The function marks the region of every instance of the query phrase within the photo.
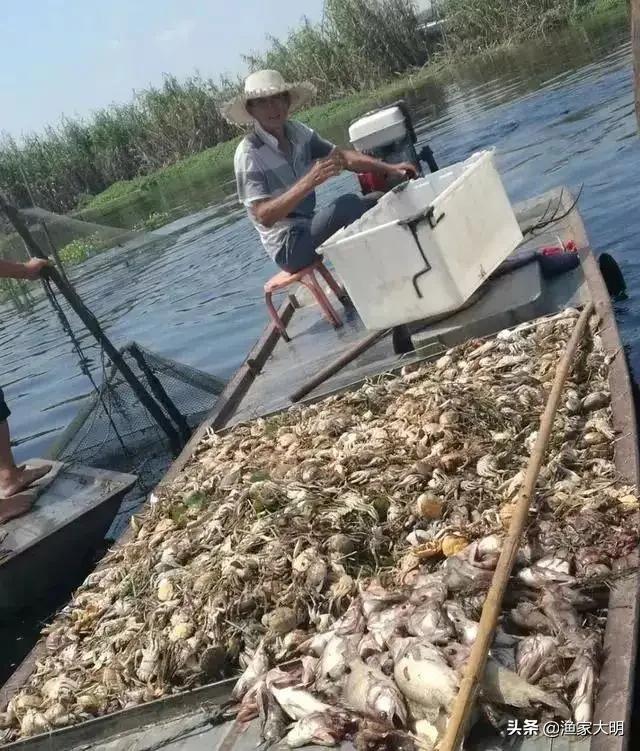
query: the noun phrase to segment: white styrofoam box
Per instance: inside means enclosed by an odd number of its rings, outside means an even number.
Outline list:
[[[405,137],[407,133],[405,120],[402,110],[397,106],[392,106],[365,116],[351,125],[349,129],[349,140],[356,149],[363,151],[373,150],[390,144]]]
[[[374,330],[410,322],[453,311],[462,306],[500,264],[524,239],[495,165],[492,150],[474,154],[465,161],[418,179],[407,182],[383,196],[377,204],[354,223],[336,233],[318,249],[335,267],[366,327]]]

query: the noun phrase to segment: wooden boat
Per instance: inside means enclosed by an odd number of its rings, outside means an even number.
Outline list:
[[[137,480],[136,476],[81,466],[53,462],[53,468],[30,513],[0,527],[0,621],[37,602],[54,587],[61,591],[75,583],[87,557],[100,545],[116,514],[123,497]],[[37,465],[37,459],[29,464]]]
[[[610,374],[613,420],[618,436],[615,446],[615,460],[620,473],[634,485],[639,479],[638,435],[632,385],[608,292],[579,215],[567,191],[555,191],[515,208],[523,230],[534,225],[555,206],[557,216],[566,216],[524,244],[519,253],[556,241],[557,236],[574,240],[580,249],[578,267],[554,278],[544,278],[537,263],[525,264],[486,284],[484,294],[467,308],[446,319],[413,330],[414,351],[400,356],[393,352],[388,338],[384,339],[313,392],[306,401],[316,401],[336,392],[358,387],[368,377],[396,371],[406,364],[433,359],[444,349],[474,337],[487,336],[533,318],[593,301],[601,322],[601,338],[611,361]],[[269,326],[221,396],[217,406],[186,447],[165,478],[167,482],[184,468],[204,433],[289,408],[289,395],[325,364],[353,346],[366,332],[355,314],[349,316],[343,328],[336,332],[321,320],[314,307],[299,307],[290,299],[280,309],[293,340],[286,345]],[[258,721],[245,728],[223,718],[220,706],[228,699],[235,680],[227,680],[34,738],[18,741],[3,748],[30,751],[69,749],[167,749],[248,750],[257,747]],[[605,639],[605,654],[595,715],[595,722],[624,721],[625,735],[596,735],[572,739],[510,738],[471,750],[520,749],[524,751],[550,751],[561,748],[576,751],[619,751],[634,747],[629,735],[635,688],[636,636],[640,575],[634,566],[630,576],[617,582],[611,592]],[[41,641],[0,692],[0,710],[29,677],[45,645]]]

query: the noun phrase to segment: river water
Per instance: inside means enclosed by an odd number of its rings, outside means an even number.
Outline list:
[[[617,306],[618,320],[633,369],[640,374],[640,306],[635,292],[640,278],[638,188],[640,181],[640,145],[634,113],[631,60],[627,23],[620,19],[588,29],[578,29],[461,67],[410,97],[419,139],[429,142],[441,166],[462,160],[475,150],[496,147],[498,167],[514,202],[565,184],[575,192],[583,185],[580,205],[594,249],[610,251],[620,264],[630,289],[629,300]],[[224,205],[212,205],[177,222],[169,234],[138,250],[106,252],[71,270],[78,291],[117,345],[133,340],[158,353],[226,378],[234,372],[267,321],[261,291],[263,282],[274,271],[246,217],[233,198],[233,184],[225,186],[228,199]],[[10,422],[18,460],[43,455],[77,412],[80,400],[90,392],[88,381],[80,372],[72,346],[44,297],[37,290],[30,310],[19,312],[9,305],[0,308],[0,378],[13,414]],[[346,191],[358,189],[354,175],[346,174],[319,189],[319,205]],[[70,318],[99,378],[99,350],[74,317]],[[329,136],[345,143],[347,123]],[[193,206],[203,206],[201,190],[193,196]]]

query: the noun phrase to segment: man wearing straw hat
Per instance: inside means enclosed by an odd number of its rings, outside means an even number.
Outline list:
[[[396,175],[416,177],[414,164],[404,163],[391,165],[353,150],[342,150],[302,123],[289,119],[289,114],[309,102],[317,90],[309,82],[287,83],[279,72],[272,70],[261,70],[246,77],[243,93],[225,104],[221,110],[228,121],[243,126],[253,126],[253,130],[240,143],[235,153],[234,163],[238,194],[259,234],[266,252],[283,270],[293,273],[317,261],[316,248],[341,228],[356,220],[376,202],[380,194],[370,194],[365,197],[350,193],[341,196],[329,206],[316,212],[315,188],[345,170],[373,172],[387,176]]]

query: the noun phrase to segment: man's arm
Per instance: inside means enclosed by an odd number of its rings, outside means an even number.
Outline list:
[[[398,164],[389,164],[354,150],[339,150],[344,160],[345,164],[347,170],[355,172],[371,172],[386,177],[393,175],[397,175],[406,176],[407,171],[411,177],[417,177],[416,166],[409,162],[405,162]]]
[[[28,262],[24,263],[9,261],[0,259],[0,278],[27,279],[36,279],[40,276],[41,270],[50,264],[47,260],[32,258]]]
[[[264,226],[271,227],[278,221],[289,215],[304,199],[310,193],[318,186],[331,177],[338,175],[341,171],[338,163],[330,157],[317,160],[309,171],[286,191],[277,197],[254,201],[251,205],[250,209],[258,222]]]

